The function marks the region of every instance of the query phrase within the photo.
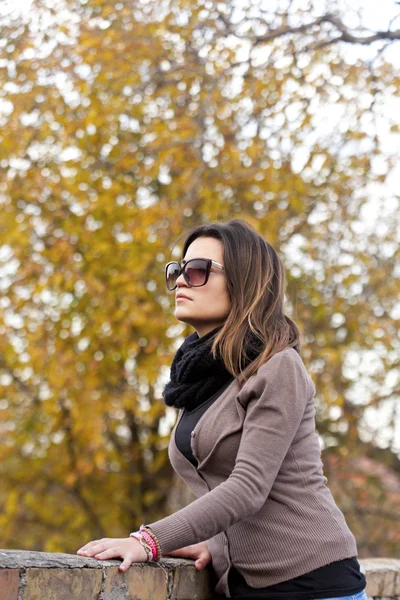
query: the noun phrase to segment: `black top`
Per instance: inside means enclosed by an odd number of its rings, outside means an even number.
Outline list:
[[[366,586],[366,578],[360,570],[360,566],[356,556],[337,561],[292,579],[277,584],[262,588],[253,588],[248,585],[239,571],[232,566],[228,575],[228,582],[231,598],[239,600],[249,600],[255,598],[264,598],[270,600],[313,600],[351,595],[361,592]],[[179,451],[197,468],[197,459],[192,455],[191,442],[191,433],[203,414],[232,382],[233,377],[219,391],[195,409],[191,411],[184,410],[175,432],[175,442]]]

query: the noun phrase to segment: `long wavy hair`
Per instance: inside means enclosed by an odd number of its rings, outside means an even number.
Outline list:
[[[216,333],[211,349],[214,360],[219,355],[229,373],[235,376],[241,389],[245,381],[258,370],[260,366],[275,354],[288,347],[292,347],[300,354],[300,332],[293,320],[284,314],[286,279],[283,263],[274,248],[260,236],[250,224],[241,219],[232,219],[228,221],[216,222],[194,227],[187,233],[182,252],[182,259],[190,245],[197,237],[211,237],[221,241],[223,248],[224,264],[226,281],[231,303],[231,310],[221,330]],[[242,365],[246,364],[246,342],[251,331],[259,341],[263,352],[243,370]]]

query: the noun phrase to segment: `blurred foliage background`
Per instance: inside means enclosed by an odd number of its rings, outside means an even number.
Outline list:
[[[0,546],[72,553],[86,541],[100,537],[124,537],[141,523],[162,517],[191,500],[168,464],[167,445],[176,413],[165,407],[161,395],[175,351],[193,328],[175,320],[173,294],[164,287],[164,263],[180,256],[176,239],[193,225],[237,217],[244,218],[279,251],[287,269],[287,309],[302,331],[302,357],[316,385],[317,424],[328,483],[358,541],[360,556],[394,556],[400,540],[398,505],[400,497],[399,435],[400,347],[399,197],[394,184],[399,150],[399,68],[392,56],[400,38],[395,2],[387,2],[388,21],[371,31],[357,2],[273,0],[267,3],[196,0],[62,0],[33,0],[31,4],[4,3],[0,13],[0,277]]]

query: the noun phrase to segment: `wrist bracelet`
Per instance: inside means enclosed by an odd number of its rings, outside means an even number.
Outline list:
[[[147,561],[152,561],[153,559],[153,553],[151,548],[150,547],[143,538],[138,532],[133,532],[135,533],[130,534],[130,537],[135,537],[139,542],[144,549],[146,553],[147,557]]]
[[[158,550],[154,540],[150,534],[147,531],[143,530],[140,532],[144,539],[150,547],[152,551],[153,555],[153,560],[156,560],[158,555]]]
[[[147,555],[147,561],[152,561],[153,559],[153,551],[149,545],[145,540],[142,535],[138,532],[134,532],[130,533],[130,537],[132,537],[136,538],[144,549]]]
[[[152,539],[153,539],[157,549],[157,557],[158,559],[161,555],[161,550],[159,542],[157,538],[151,529],[151,528],[143,524],[142,524],[139,529],[140,533],[145,532],[150,535]]]

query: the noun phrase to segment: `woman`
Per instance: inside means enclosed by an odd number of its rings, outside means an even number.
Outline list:
[[[166,267],[167,288],[176,291],[175,314],[178,320],[192,325],[196,331],[187,337],[175,355],[171,367],[171,378],[163,393],[166,404],[179,408],[178,421],[171,435],[169,455],[173,467],[196,495],[197,500],[166,518],[141,527],[127,538],[95,540],[78,550],[78,554],[104,559],[123,557],[122,571],[134,562],[158,559],[161,555],[194,558],[197,570],[204,569],[210,561],[217,578],[215,592],[227,598],[282,600],[348,599],[367,600],[365,577],[360,571],[355,540],[329,490],[323,473],[318,437],[315,431],[314,385],[300,357],[299,331],[294,322],[284,314],[285,273],[280,259],[274,249],[244,220],[233,220],[201,226],[191,231],[184,244],[182,264],[171,261]]]

